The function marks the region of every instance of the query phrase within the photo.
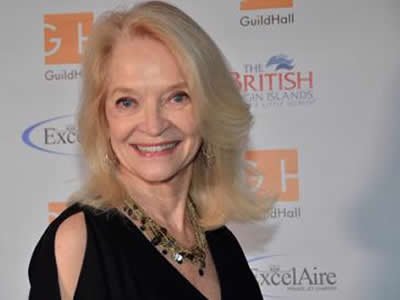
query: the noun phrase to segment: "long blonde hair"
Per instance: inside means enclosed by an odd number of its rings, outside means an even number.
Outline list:
[[[85,185],[72,199],[100,208],[112,207],[127,198],[127,192],[116,175],[117,170],[107,157],[112,157],[113,153],[108,139],[105,112],[105,103],[107,72],[107,65],[117,39],[126,34],[131,36],[144,35],[162,42],[176,58],[187,80],[190,92],[196,100],[195,110],[200,122],[200,130],[203,141],[202,148],[194,160],[193,173],[189,192],[198,210],[200,224],[207,229],[218,227],[232,220],[244,221],[260,218],[266,214],[270,203],[265,197],[258,197],[250,190],[246,181],[246,172],[252,169],[244,160],[244,153],[247,147],[247,141],[252,120],[248,105],[244,102],[227,66],[224,57],[214,42],[196,22],[178,8],[164,2],[150,1],[135,6],[128,10],[107,12],[98,18],[93,26],[91,34],[85,48],[83,60],[83,74],[82,97],[78,120],[81,148],[89,167],[89,176]]]

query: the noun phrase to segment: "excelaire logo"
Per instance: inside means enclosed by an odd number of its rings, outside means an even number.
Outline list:
[[[77,155],[78,151],[78,146],[79,139],[77,129],[74,124],[72,115],[64,115],[38,122],[26,128],[22,134],[22,140],[26,145],[35,149],[41,151],[53,154],[66,155]]]
[[[240,25],[245,28],[252,27],[261,27],[263,26],[268,27],[276,25],[290,24],[294,24],[295,20],[295,14],[290,10],[283,13],[265,13],[261,14],[260,11],[275,9],[293,9],[293,0],[241,0],[240,7],[241,11],[257,11],[257,13],[248,14],[244,15],[240,18]]]
[[[46,66],[52,67],[44,71],[44,76],[45,80],[49,81],[70,80],[79,79],[81,76],[80,68],[76,66],[80,61],[81,56],[93,22],[93,13],[84,12],[82,13],[50,14],[44,15],[44,61]],[[66,67],[71,64],[73,67]]]
[[[293,59],[284,54],[279,54],[271,57],[263,63],[244,63],[242,72],[232,72],[233,77],[237,84],[246,102],[250,105],[252,109],[261,109],[287,107],[310,105],[316,101],[314,94],[314,86],[315,76],[312,70],[303,71],[296,66]]]
[[[257,257],[248,260],[249,264],[265,298],[274,298],[279,297],[293,299],[294,295],[301,295],[303,298],[305,293],[328,293],[336,290],[338,280],[337,272],[322,267],[314,262],[312,263],[299,263],[297,258],[295,262],[290,256],[282,255],[269,255],[265,256]]]
[[[301,208],[298,203],[300,197],[299,192],[299,178],[298,153],[297,149],[259,149],[257,150],[250,150],[246,152],[245,158],[254,168],[251,174],[247,174],[250,185],[255,192],[269,195],[276,196],[278,201],[272,208],[268,220],[291,219],[297,219],[301,218]]]

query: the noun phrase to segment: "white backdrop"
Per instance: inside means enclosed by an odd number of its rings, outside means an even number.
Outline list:
[[[197,20],[216,41],[232,66],[232,74],[242,89],[243,95],[251,105],[256,121],[252,133],[252,142],[248,158],[256,164],[261,174],[253,180],[258,184],[281,193],[281,198],[269,221],[251,225],[232,225],[244,248],[251,266],[260,284],[265,298],[347,300],[400,299],[400,248],[398,187],[400,183],[400,163],[398,159],[400,147],[399,115],[400,111],[400,64],[398,60],[400,49],[400,2],[396,0],[335,0],[251,1],[229,0],[171,0]],[[132,5],[135,1],[98,0],[94,1],[17,1],[3,0],[0,4],[1,57],[0,88],[1,105],[0,114],[2,205],[0,224],[0,299],[28,299],[27,265],[34,246],[58,207],[54,202],[61,202],[79,186],[79,160],[76,154],[76,130],[73,119],[79,96],[79,66],[75,61],[79,47],[77,32],[81,32],[82,44],[90,28],[91,20],[106,9]],[[61,41],[60,47],[55,49],[56,41]]]

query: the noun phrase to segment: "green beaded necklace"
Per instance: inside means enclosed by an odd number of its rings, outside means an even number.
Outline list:
[[[190,221],[194,231],[195,239],[195,245],[190,248],[183,247],[171,234],[169,234],[166,228],[159,225],[149,216],[145,213],[141,207],[135,203],[133,199],[128,200],[130,201],[125,201],[125,205],[123,208],[124,213],[133,221],[140,224],[139,225],[140,230],[147,233],[146,234],[149,238],[152,245],[159,248],[164,255],[169,255],[174,262],[181,264],[187,261],[199,266],[198,272],[200,276],[204,276],[204,270],[206,266],[206,240],[204,231],[198,223],[197,213],[191,199],[187,203],[187,208]]]

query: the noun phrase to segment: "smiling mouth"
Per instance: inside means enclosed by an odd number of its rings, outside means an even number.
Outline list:
[[[174,142],[159,144],[149,145],[140,144],[142,145],[137,144],[131,145],[139,152],[145,154],[153,154],[170,152],[179,144],[179,140]]]

